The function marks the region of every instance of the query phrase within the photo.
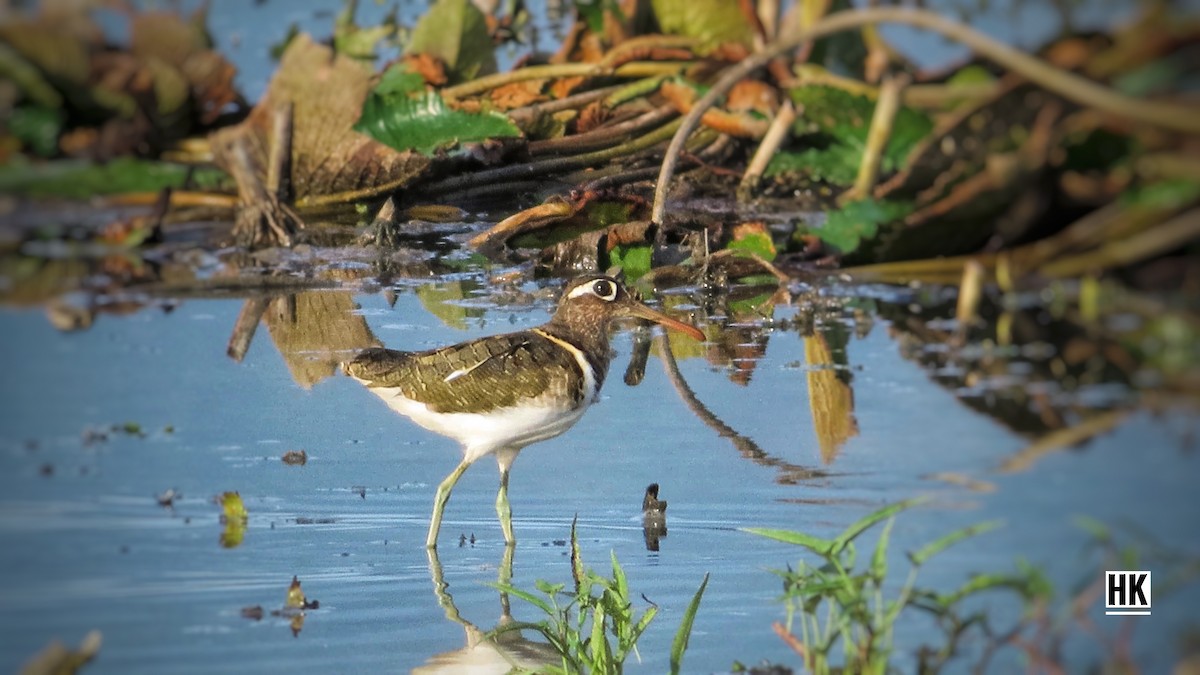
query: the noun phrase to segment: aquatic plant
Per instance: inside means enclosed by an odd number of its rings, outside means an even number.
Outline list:
[[[539,595],[515,587],[507,583],[493,584],[497,589],[530,603],[547,615],[544,620],[534,623],[513,622],[497,628],[490,635],[516,630],[531,629],[541,633],[561,658],[561,666],[548,670],[555,673],[615,674],[623,672],[624,660],[637,650],[637,642],[659,611],[653,604],[639,614],[634,611],[626,576],[614,553],[611,578],[602,576],[585,566],[579,549],[576,526],[573,521],[570,536],[573,591],[566,592],[566,583],[553,584],[542,579],[535,582]],[[706,575],[688,606],[674,637],[670,658],[670,673],[679,673],[692,628],[708,579]]]

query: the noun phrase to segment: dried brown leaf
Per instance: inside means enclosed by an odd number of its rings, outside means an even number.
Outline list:
[[[216,132],[210,137],[216,164],[229,171],[233,163],[231,148],[237,138],[246,136],[252,161],[265,176],[274,109],[287,102],[292,102],[294,114],[291,160],[291,193],[298,200],[317,195],[344,192],[388,184],[400,187],[417,178],[429,167],[430,160],[417,153],[398,152],[351,129],[361,112],[363,102],[371,86],[371,72],[366,66],[348,57],[334,54],[331,48],[316,43],[306,35],[300,35],[290,44],[265,95],[242,123]]]
[[[547,96],[541,93],[546,80],[526,80],[509,83],[493,89],[489,95],[493,104],[501,110],[510,110],[526,106],[536,102],[547,100]]]

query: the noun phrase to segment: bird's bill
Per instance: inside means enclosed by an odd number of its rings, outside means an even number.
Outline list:
[[[699,341],[705,341],[705,335],[693,325],[679,321],[640,303],[633,303],[627,310],[629,315],[655,322],[663,326],[686,334]]]

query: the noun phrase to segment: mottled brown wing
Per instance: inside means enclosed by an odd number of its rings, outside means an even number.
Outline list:
[[[427,352],[403,352],[385,349],[368,349],[344,366],[346,373],[365,382],[370,388],[395,387],[407,398],[424,403],[436,412],[482,412],[492,408],[510,407],[546,394],[559,397],[577,404],[583,397],[583,376],[576,358],[560,346],[536,332],[527,331],[483,338]]]

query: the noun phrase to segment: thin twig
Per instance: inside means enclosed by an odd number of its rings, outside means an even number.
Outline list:
[[[495,182],[532,178],[563,171],[568,171],[598,164],[620,157],[631,155],[659,144],[669,139],[678,127],[680,121],[676,120],[631,141],[614,147],[568,157],[554,158],[522,164],[511,165],[457,176],[422,187],[423,192],[440,194],[445,191],[463,189],[468,187],[484,185]]]
[[[665,105],[633,118],[616,124],[597,128],[588,132],[560,138],[529,142],[528,149],[531,156],[545,155],[549,154],[562,155],[576,154],[604,148],[628,139],[633,133],[659,125],[677,115],[673,106]]]
[[[785,100],[777,113],[744,173],[737,191],[739,200],[743,201],[747,200],[756,188],[769,162],[787,137],[791,127],[796,118],[796,110],[791,100]]]
[[[623,78],[638,78],[679,73],[689,64],[685,62],[630,62],[613,69],[600,64],[576,63],[552,64],[526,67],[507,72],[482,77],[451,87],[444,88],[440,92],[445,100],[457,100],[480,94],[499,87],[516,82],[539,79],[574,77],[590,77],[609,76]]]
[[[906,74],[894,75],[889,73],[884,76],[879,93],[855,182],[851,189],[841,195],[840,200],[843,203],[867,197],[871,192],[877,179],[884,154],[892,133],[894,121],[900,107],[901,94],[910,79]]]

